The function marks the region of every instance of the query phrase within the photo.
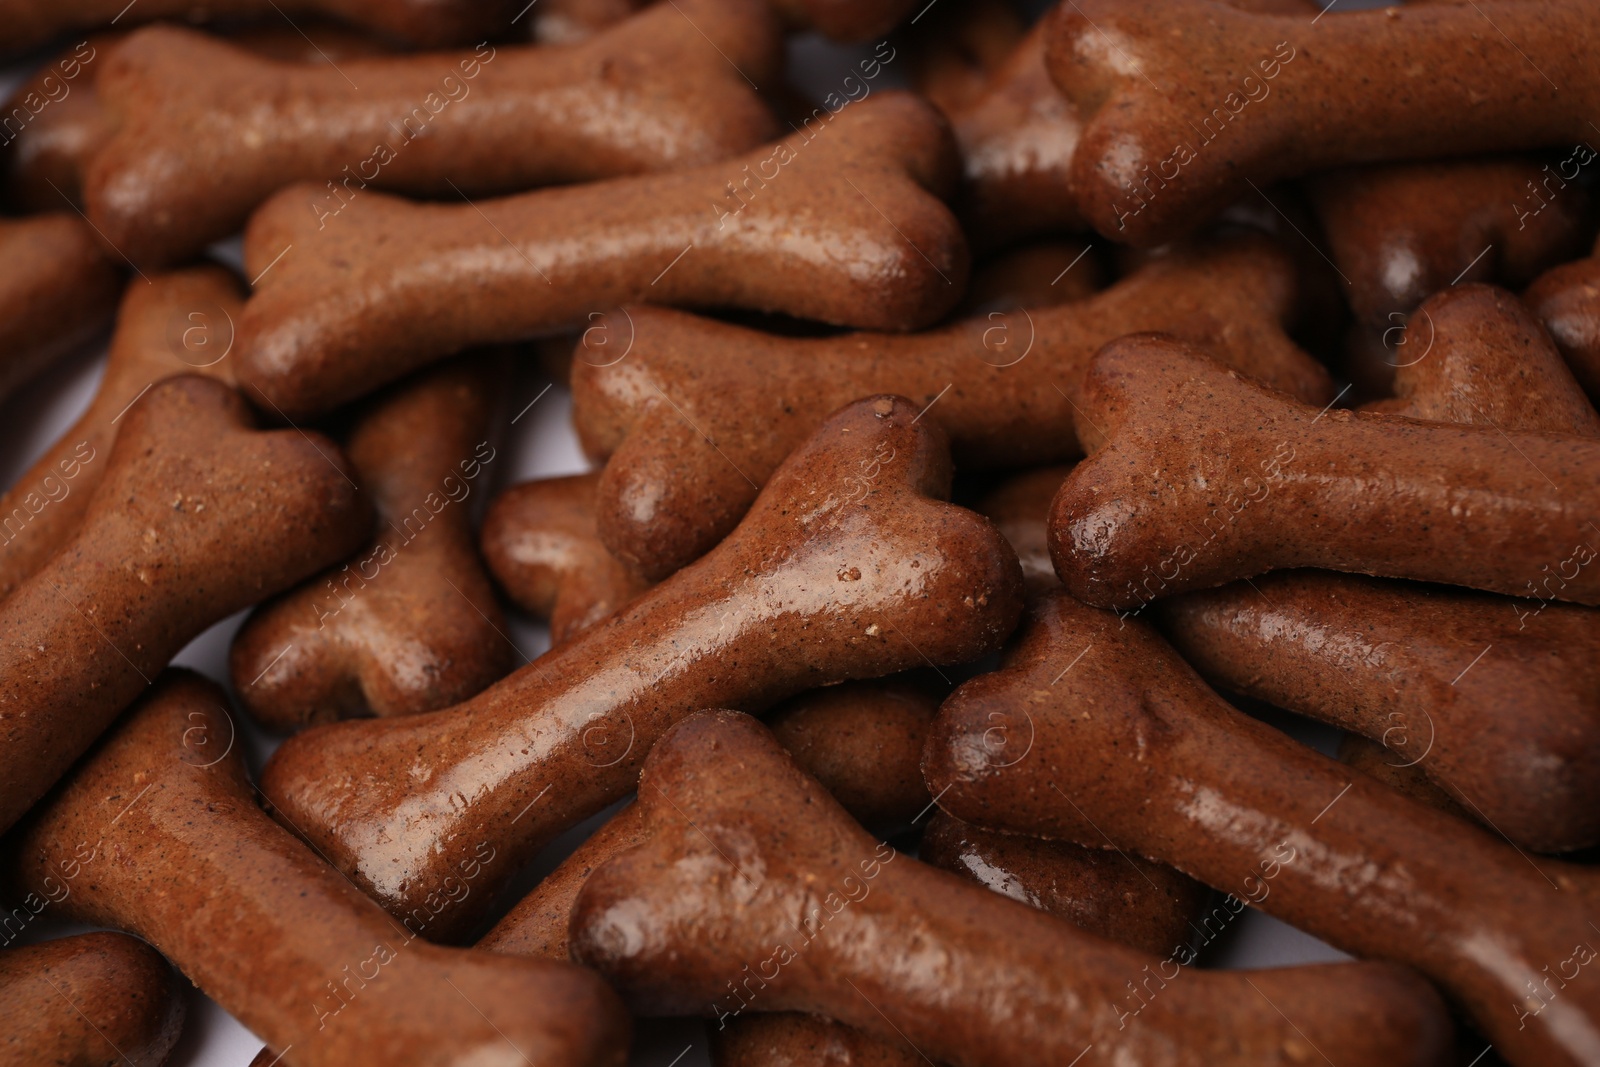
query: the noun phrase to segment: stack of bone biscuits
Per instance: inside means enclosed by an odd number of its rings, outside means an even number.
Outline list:
[[[1384,8],[1273,0],[221,0],[0,0],[0,58],[16,76],[0,127],[0,825],[0,1066],[215,1064],[185,1009],[207,997],[256,1037],[257,1067],[618,1067],[689,1054],[722,1067],[1600,1067],[1600,14],[1593,0],[1416,0]],[[505,458],[567,437],[590,471],[518,482]],[[1240,928],[1270,929],[1313,948],[1241,970]],[[110,348],[71,425],[38,418]],[[173,660],[224,621],[228,651],[204,672]]]

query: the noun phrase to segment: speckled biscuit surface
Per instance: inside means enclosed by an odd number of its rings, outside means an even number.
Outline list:
[[[1290,177],[1352,163],[1571,146],[1594,136],[1587,119],[1600,109],[1600,73],[1591,61],[1596,29],[1588,0],[1419,5],[1347,12],[1320,18],[1243,12],[1215,0],[1093,0],[1060,6],[1048,17],[1047,64],[1056,83],[1077,107],[1084,128],[1074,154],[1072,180],[1081,213],[1096,230],[1115,240],[1142,246],[1158,244],[1206,221],[1229,203]]]
[[[452,1067],[521,1063],[525,1055],[548,1067],[622,1067],[630,1028],[613,994],[595,976],[563,963],[441,948],[424,941],[430,921],[412,916],[402,923],[385,914],[260,811],[245,770],[239,736],[219,686],[181,670],[163,675],[58,792],[29,819],[7,864],[25,889],[54,898],[65,917],[123,927],[149,940],[199,986],[297,1067],[383,1062]],[[480,875],[498,857],[488,848],[458,870],[449,894],[431,905],[442,911],[483,890]]]
[[[0,400],[7,396],[58,359],[95,336],[110,321],[121,289],[121,268],[101,246],[91,228],[74,214],[47,214],[18,219],[0,218]]]
[[[1089,607],[1060,591],[1040,601],[1000,671],[968,681],[943,704],[923,761],[930,788],[957,817],[986,827],[1119,848],[1164,862],[1356,955],[1407,963],[1435,981],[1511,1062],[1574,1065],[1594,1060],[1600,1001],[1594,987],[1568,983],[1559,1000],[1540,1008],[1527,989],[1592,938],[1587,921],[1597,889],[1592,871],[1543,858],[1534,863],[1483,830],[1405,798],[1373,779],[1322,756],[1221,701],[1146,622]]]
[[[640,801],[653,838],[595,869],[577,897],[570,926],[572,956],[601,970],[636,1012],[708,1014],[719,1022],[752,1011],[814,1011],[915,1047],[923,1056],[957,1065],[1068,1063],[1088,1046],[1145,1064],[1289,1064],[1308,1053],[1307,1041],[1351,1062],[1438,1063],[1448,1044],[1443,1004],[1425,983],[1399,968],[1369,963],[1259,971],[1251,979],[1298,1022],[1293,1027],[1237,975],[1195,971],[1172,983],[1133,1017],[1121,1004],[1125,981],[1136,981],[1164,960],[1089,933],[878,844],[793,762],[760,723],[736,712],[706,712],[679,723],[656,745],[641,775]],[[882,950],[882,946],[910,943],[924,947],[913,958]]]
[[[320,188],[303,184],[280,191],[253,216],[246,234],[246,262],[261,277],[240,324],[240,380],[291,415],[327,410],[408,370],[461,348],[591,322],[590,316],[629,301],[752,308],[863,328],[905,330],[933,323],[960,299],[969,264],[965,238],[941,198],[953,187],[957,163],[948,127],[932,107],[907,94],[883,93],[806,120],[792,137],[731,159],[667,173],[598,182],[470,203],[414,203],[366,191],[323,230],[305,204]]]
[[[1072,471],[1052,505],[1049,540],[1057,572],[1072,594],[1097,605],[1132,611],[1158,598],[1288,567],[1310,567],[1441,582],[1518,595],[1548,567],[1575,570],[1555,598],[1600,605],[1600,568],[1573,564],[1594,554],[1586,546],[1600,536],[1590,525],[1600,513],[1600,442],[1587,438],[1425,422],[1394,415],[1310,407],[1249,381],[1173,338],[1137,334],[1106,345],[1091,364],[1082,403],[1093,428],[1091,456]]]
[[[599,536],[617,556],[646,575],[662,576],[712,548],[733,526],[778,464],[833,408],[867,392],[894,391],[915,399],[949,432],[956,461],[968,469],[1025,466],[1080,455],[1081,379],[1096,349],[1132,329],[1162,329],[1203,344],[1232,365],[1319,406],[1333,395],[1327,372],[1288,339],[1281,328],[1294,306],[1295,278],[1287,257],[1262,238],[1244,238],[1169,256],[1100,294],[1055,307],[985,313],[909,337],[858,333],[820,339],[784,338],[681,313],[635,306],[611,315],[578,348],[573,367],[576,429],[590,454],[610,458],[596,493]]]
[[[281,746],[263,773],[263,788],[283,817],[367,892],[397,915],[405,915],[453,873],[462,847],[487,839],[506,860],[484,876],[491,883],[507,877],[555,835],[627,795],[653,742],[673,722],[708,704],[763,709],[792,694],[834,681],[888,674],[924,664],[966,662],[1000,646],[1021,611],[1021,581],[1014,555],[986,519],[937,499],[948,492],[950,464],[943,434],[906,399],[882,396],[854,402],[826,420],[773,478],[743,523],[718,549],[609,617],[462,705],[429,715],[334,724],[303,732]],[[445,917],[442,937],[471,923],[492,892]]]
[[[83,185],[88,216],[118,249],[144,267],[180,262],[242,227],[252,210],[277,190],[301,180],[316,185],[300,208],[319,233],[349,221],[341,216],[370,188],[456,200],[523,191],[536,186],[693,166],[744,152],[777,134],[777,122],[751,86],[774,79],[779,46],[778,28],[764,5],[728,0],[683,0],[683,4],[660,4],[582,44],[566,48],[481,44],[475,51],[342,59],[337,65],[278,62],[197,32],[167,25],[143,29],[113,49],[96,86],[115,133],[91,160]]]
[[[75,536],[0,605],[0,730],[0,826],[10,826],[72,763],[185,644],[213,623],[288,586],[353,550],[367,530],[371,511],[358,495],[333,442],[293,430],[258,432],[240,396],[219,382],[186,374],[155,384],[125,413],[103,475]]]

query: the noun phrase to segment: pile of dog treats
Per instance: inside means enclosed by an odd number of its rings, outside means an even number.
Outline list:
[[[1593,251],[1600,130],[1600,13],[1593,0],[1435,0],[1328,11],[1309,0],[1065,0],[1041,13],[975,0],[0,0],[0,52],[33,71],[0,112],[0,392],[11,396],[110,332],[110,353],[93,399],[0,501],[0,1065],[161,1064],[174,1053],[190,982],[261,1038],[266,1065],[622,1066],[639,1018],[700,1017],[718,1066],[1600,1065],[1600,252]],[[594,472],[502,486],[528,366],[570,386],[572,425]],[[1244,971],[1207,966],[1246,908],[1273,916],[1349,955],[1347,961]],[[169,663],[196,635],[244,609],[223,685]],[[837,85],[801,90],[785,61],[800,34],[852,46]],[[611,814],[530,893],[525,871],[552,841]],[[548,621],[553,648],[525,662],[505,634],[524,615]],[[1337,760],[1290,736],[1295,715],[1340,730]],[[256,775],[242,739],[256,728],[287,737]],[[215,258],[242,232],[242,273]]]

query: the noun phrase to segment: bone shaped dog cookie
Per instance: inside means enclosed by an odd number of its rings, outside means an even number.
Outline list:
[[[1162,958],[1116,944],[879,845],[797,767],[755,719],[732,712],[706,712],[679,723],[655,746],[641,776],[640,801],[652,840],[596,868],[576,898],[570,927],[573,958],[598,968],[638,1013],[738,1015],[749,1011],[810,1010],[911,1045],[925,1056],[958,1065],[1067,1063],[1095,1045],[1104,1061],[1163,1064],[1282,1063],[1313,1054],[1304,1042],[1351,1062],[1436,1063],[1448,1045],[1448,1024],[1436,994],[1415,976],[1385,965],[1350,964],[1254,972],[1259,997],[1237,975],[1202,971],[1172,982],[1135,1018],[1126,1018],[1124,982],[1137,981]],[[910,959],[883,945],[920,945]],[[1291,1027],[1268,1000],[1297,1021]]]
[[[1347,164],[1570,146],[1593,136],[1588,122],[1600,108],[1600,74],[1588,60],[1595,38],[1592,11],[1586,0],[1423,5],[1344,13],[1344,17],[1312,18],[1247,13],[1210,0],[1095,1],[1058,7],[1047,30],[1047,63],[1054,80],[1078,109],[1084,128],[1073,159],[1072,180],[1080,211],[1096,230],[1119,241],[1146,246],[1160,243],[1216,214],[1225,205],[1280,180]]]
[[[948,129],[931,107],[909,95],[881,93],[806,125],[792,137],[743,156],[682,171],[593,183],[468,204],[414,204],[369,192],[348,204],[338,222],[319,232],[305,202],[313,186],[287,188],[258,210],[246,233],[246,260],[255,274],[267,270],[241,321],[240,379],[292,415],[331,408],[411,368],[470,344],[502,341],[585,321],[586,316],[641,297],[659,303],[747,307],[865,328],[904,330],[929,324],[955,304],[965,282],[968,250],[958,226],[938,196],[953,184],[957,160]]]
[[[115,125],[98,93],[96,84],[107,53],[128,35],[123,33],[92,34],[48,63],[14,92],[2,109],[20,128],[14,130],[0,119],[7,135],[1,135],[0,182],[10,203],[29,211],[60,210],[64,201],[81,207],[83,175],[95,154],[116,134]],[[259,56],[291,62],[336,64],[348,57],[383,54],[393,50],[382,40],[335,23],[302,19],[291,25],[241,27],[229,35],[229,41]]]
[[[0,54],[32,48],[58,35],[110,27],[129,15],[128,22],[166,19],[191,20],[218,17],[260,17],[285,20],[291,14],[317,14],[352,23],[420,45],[436,47],[473,43],[506,30],[517,10],[513,0],[267,0],[143,0],[134,7],[111,0],[86,0],[68,5],[50,3],[44,0],[0,0],[0,23],[8,28]]]
[[[121,287],[121,271],[104,255],[91,229],[80,219],[69,214],[52,214],[19,219],[0,219],[0,401],[61,357],[91,339],[110,321]]]
[[[350,480],[332,441],[295,431],[256,432],[242,397],[216,381],[188,374],[155,385],[128,409],[80,529],[47,563],[0,604],[0,725],[0,827],[8,827],[55,782],[182,646],[216,621],[289,586],[354,550],[369,529],[370,511]]]
[[[1562,852],[1600,842],[1600,792],[1590,768],[1600,753],[1600,611],[1547,602],[1548,590],[1529,583],[1539,600],[1521,600],[1306,570],[1274,574],[1161,602],[1157,614],[1173,643],[1209,682],[1361,733],[1394,749],[1386,761],[1397,768],[1414,767],[1444,788],[1470,814],[1526,848]],[[1369,406],[1397,414],[1517,430],[1600,436],[1600,418],[1584,398],[1547,336],[1515,296],[1486,286],[1467,285],[1439,293],[1413,314],[1407,331],[1421,356],[1396,371],[1399,398]],[[1561,576],[1551,573],[1542,580],[1557,589]]]
[[[262,724],[285,733],[318,722],[361,715],[404,715],[436,710],[466,699],[509,671],[515,651],[504,634],[504,621],[474,547],[470,501],[497,452],[488,439],[494,383],[504,364],[490,355],[449,362],[397,385],[369,403],[345,439],[346,452],[378,514],[378,533],[354,558],[259,608],[234,638],[229,668],[242,704]]]
[[[22,1067],[33,1064],[161,1066],[166,1061],[182,1031],[186,1006],[168,963],[145,943],[122,934],[103,931],[62,938],[0,952],[0,1063]]]
[[[595,473],[529,481],[513,486],[494,498],[484,519],[480,538],[484,559],[497,582],[518,606],[549,622],[552,646],[564,643],[581,630],[605,618],[648,588],[649,584],[628,569],[601,544],[595,524],[594,495],[601,474]]]
[[[777,26],[763,5],[714,0],[685,0],[681,5],[660,4],[588,42],[567,48],[481,46],[476,52],[357,58],[333,66],[271,61],[195,31],[159,26],[140,31],[114,49],[98,79],[117,132],[92,160],[83,185],[88,216],[115,246],[142,266],[176,263],[241,228],[251,211],[279,189],[301,180],[317,183],[318,192],[300,207],[317,231],[344,224],[343,212],[369,188],[451,199],[517,192],[536,186],[695,166],[750,150],[776,133],[774,117],[750,86],[772,79],[780,52]]]
[[[258,809],[222,690],[188,672],[168,672],[22,829],[11,864],[20,883],[35,893],[55,893],[64,916],[118,926],[148,939],[209,995],[298,1067],[374,1062],[458,1065],[533,1061],[553,1067],[621,1067],[630,1027],[615,998],[596,977],[565,964],[443,948],[424,941],[425,921],[396,922]],[[488,847],[459,869],[443,907],[484,891],[481,877],[500,858]]]
[[[951,813],[979,825],[1123,849],[1167,863],[1349,952],[1410,964],[1440,985],[1512,1064],[1590,1064],[1600,1052],[1600,986],[1573,978],[1595,954],[1580,947],[1596,940],[1589,922],[1597,899],[1593,873],[1553,860],[1532,861],[1469,824],[1411,801],[1378,782],[1318,754],[1222,702],[1147,623],[1085,606],[1061,591],[1042,600],[1000,671],[968,681],[943,704],[923,762],[929,786]]]
[[[1547,329],[1592,402],[1600,403],[1600,244],[1590,257],[1557,266],[1535,280],[1523,297]]]
[[[884,675],[924,664],[966,662],[998,646],[1021,611],[1020,577],[1014,555],[985,519],[935,498],[947,494],[951,467],[943,434],[904,398],[876,397],[855,402],[829,417],[773,477],[740,527],[714,552],[468,702],[427,716],[333,724],[301,733],[280,747],[263,774],[263,788],[285,820],[395,915],[405,915],[455,870],[459,848],[487,839],[505,859],[484,877],[493,884],[516,870],[552,837],[631,792],[651,743],[674,721],[703,706],[730,704],[759,711],[799,691],[836,681]],[[464,928],[482,911],[477,900],[448,917],[442,937]]]
[[[240,284],[229,271],[205,265],[152,277],[150,283],[130,285],[124,293],[104,372],[87,409],[0,498],[0,601],[35,572],[76,532],[105,471],[107,455],[131,404],[159,379],[182,373],[204,374],[231,383],[232,362],[226,359],[232,344],[233,327],[243,303]]]
[[[1326,371],[1285,337],[1280,326],[1294,303],[1294,276],[1286,257],[1258,237],[1171,257],[1093,297],[1051,309],[989,313],[910,337],[854,334],[818,339],[783,338],[662,309],[627,308],[591,330],[573,365],[574,423],[589,454],[610,458],[596,493],[599,535],[616,556],[648,576],[662,577],[715,545],[755,498],[759,486],[825,413],[859,395],[885,389],[915,398],[949,431],[958,464],[969,469],[1048,463],[1079,454],[1081,378],[1097,348],[1132,329],[1164,329],[1209,345],[1232,365],[1320,406],[1332,394]]]
[[[1443,582],[1518,596],[1548,568],[1571,573],[1556,598],[1600,605],[1600,567],[1585,567],[1600,540],[1600,440],[1432,423],[1378,413],[1325,410],[1305,405],[1245,379],[1173,338],[1138,334],[1108,344],[1093,361],[1084,386],[1082,436],[1090,428],[1091,457],[1074,468],[1052,504],[1049,541],[1057,572],[1073,595],[1095,605],[1131,609],[1157,598],[1283,568],[1308,567]]]
[[[1481,159],[1382,165],[1348,169],[1315,176],[1306,183],[1333,258],[1350,284],[1346,293],[1353,311],[1367,328],[1397,334],[1406,317],[1430,295],[1465,281],[1492,281],[1519,290],[1543,271],[1580,253],[1590,200],[1586,189],[1570,184],[1580,165],[1574,159],[1546,160],[1520,157],[1494,157]]]

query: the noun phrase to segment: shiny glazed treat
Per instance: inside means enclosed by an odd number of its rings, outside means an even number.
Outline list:
[[[77,530],[106,469],[106,459],[120,427],[126,423],[130,405],[158,380],[176,374],[203,374],[231,384],[232,361],[227,358],[233,337],[232,327],[243,304],[240,282],[230,272],[215,266],[201,266],[152,276],[150,282],[129,285],[124,293],[106,365],[88,408],[0,498],[0,600],[41,567]]]
[[[257,721],[275,731],[290,732],[312,724],[365,715],[406,715],[432,711],[465,700],[510,671],[516,651],[504,634],[505,622],[476,551],[471,521],[474,495],[485,490],[497,449],[489,441],[496,382],[504,370],[503,360],[481,355],[452,361],[394,386],[365,405],[344,442],[357,479],[377,511],[377,535],[352,558],[258,609],[236,636],[230,653],[230,672],[241,703]]]
[[[676,725],[656,745],[643,769],[639,799],[652,839],[596,868],[577,897],[571,922],[572,957],[599,968],[637,1013],[710,1014],[721,1021],[750,1011],[809,1010],[911,1045],[926,1057],[965,1067],[983,1064],[1067,1064],[1092,1044],[1107,1058],[1147,1064],[1285,1064],[1305,1061],[1314,1046],[1339,1062],[1437,1064],[1448,1046],[1449,1025],[1439,997],[1415,975],[1387,965],[1363,963],[1257,971],[1249,975],[1198,971],[1171,982],[1133,1017],[1126,987],[1170,960],[1111,942],[879,845],[797,766],[758,722],[736,712],[703,712]],[[918,945],[913,956],[883,950],[890,945]]]
[[[276,191],[301,179],[317,185],[301,209],[318,231],[349,221],[340,216],[370,188],[456,200],[521,191],[531,187],[700,165],[746,151],[774,135],[778,126],[740,70],[761,84],[773,76],[778,60],[778,29],[763,5],[727,0],[684,0],[681,5],[660,4],[584,44],[563,48],[481,46],[474,52],[348,59],[335,67],[271,61],[201,33],[166,25],[138,31],[108,57],[98,86],[117,132],[91,162],[83,184],[89,217],[124,254],[145,267],[181,261],[241,228],[251,211]]]
[[[114,932],[93,932],[0,951],[0,1066],[21,1067],[55,1064],[71,1067],[161,1067],[179,1039],[186,1006],[172,971],[161,955],[140,940]],[[45,908],[49,897],[34,897]]]
[[[1049,552],[1047,519],[1052,499],[1073,467],[1067,466],[1041,468],[1013,476],[981,500],[975,509],[993,521],[1017,553],[1028,593],[1034,595],[1060,587]]]
[[[1281,180],[1345,164],[1572,146],[1595,135],[1587,123],[1600,108],[1600,71],[1591,61],[1597,33],[1590,0],[1490,0],[1474,4],[1441,3],[1348,12],[1326,18],[1250,13],[1210,0],[1093,0],[1060,6],[1047,20],[1047,61],[1052,77],[1078,111],[1084,125],[1070,175],[1080,210],[1095,229],[1116,240],[1142,246],[1157,245],[1214,216],[1226,205]]]
[[[1600,536],[1589,524],[1600,511],[1600,440],[1423,422],[1398,416],[1312,407],[1269,390],[1172,338],[1139,334],[1108,344],[1092,362],[1083,390],[1081,436],[1092,426],[1091,457],[1075,467],[1051,506],[1050,545],[1057,572],[1073,595],[1100,606],[1136,610],[1154,599],[1289,567],[1310,567],[1450,583],[1519,596],[1546,572],[1594,553],[1585,546]],[[1581,568],[1552,595],[1561,600],[1600,605],[1600,567]]]
[[[1600,403],[1600,248],[1588,258],[1557,266],[1538,278],[1525,294],[1523,298],[1548,331],[1592,402]]]
[[[441,948],[422,939],[433,931],[429,913],[397,923],[268,818],[257,806],[221,688],[187,672],[168,672],[25,827],[10,863],[23,886],[39,895],[64,882],[71,890],[58,906],[65,917],[126,928],[151,942],[205,992],[266,1041],[293,1067],[380,1062],[458,1066],[521,1063],[524,1055],[550,1067],[622,1067],[630,1025],[611,992],[592,975],[566,964]],[[482,876],[501,859],[488,847],[457,871],[452,895],[434,906],[484,893]]]
[[[1211,893],[1205,886],[1169,867],[1106,849],[980,829],[940,811],[927,823],[918,857],[929,865],[950,871],[1011,899],[1051,913],[1080,928],[1157,956],[1178,953],[1178,959],[1193,959],[1188,950],[1200,928],[1194,925]]]
[[[214,17],[244,17],[281,18],[298,14],[322,15],[361,26],[417,44],[438,47],[469,44],[503,32],[517,11],[516,0],[203,0],[144,0],[132,7],[123,0],[79,0],[71,4],[52,3],[47,0],[0,0],[0,25],[7,26],[7,34],[0,46],[0,55],[35,47],[58,35],[107,27],[129,15],[128,22],[163,19],[192,20]]]
[[[483,880],[497,886],[557,834],[630,793],[650,746],[670,724],[702,707],[730,704],[759,711],[799,691],[841,680],[885,675],[925,664],[968,662],[1000,646],[1021,610],[1021,581],[1014,555],[987,520],[937,499],[949,493],[950,461],[942,432],[903,397],[859,400],[829,417],[775,475],[740,527],[710,555],[456,709],[421,716],[334,724],[303,732],[280,747],[263,774],[263,787],[285,821],[397,916],[438,890],[477,841],[488,841],[504,859]],[[466,929],[494,894],[490,890],[446,916],[440,937]]]
[[[510,487],[495,497],[484,519],[480,540],[484,558],[495,579],[518,606],[549,623],[552,646],[562,644],[584,629],[605,618],[651,586],[616,559],[599,540],[594,513],[594,495],[601,473],[594,473],[529,481]]]
[[[1306,183],[1332,256],[1350,283],[1346,294],[1356,315],[1370,329],[1385,330],[1404,324],[1404,318],[1428,297],[1461,282],[1493,282],[1520,289],[1546,268],[1579,255],[1585,244],[1584,225],[1591,211],[1588,191],[1561,177],[1578,175],[1577,158],[1564,154],[1554,159],[1510,157],[1369,166],[1321,174]]]
[[[1566,572],[1540,571],[1520,600],[1421,585],[1305,571],[1272,574],[1163,602],[1156,613],[1177,649],[1211,683],[1362,734],[1393,748],[1390,763],[1418,769],[1495,830],[1532,851],[1564,851],[1600,843],[1600,785],[1592,772],[1600,749],[1600,611],[1548,602]],[[1369,407],[1428,420],[1495,426],[1502,430],[1600,436],[1600,418],[1584,398],[1547,336],[1515,296],[1486,286],[1468,284],[1436,295],[1412,315],[1408,331],[1424,354],[1396,371],[1399,398]]]
[[[882,93],[805,127],[789,139],[730,160],[675,172],[594,183],[469,204],[413,204],[369,191],[347,205],[338,220],[319,233],[306,201],[321,190],[308,184],[283,190],[255,214],[246,233],[246,259],[254,275],[266,270],[240,324],[240,379],[291,415],[322,411],[465,345],[494,342],[590,321],[590,315],[629,301],[747,307],[865,328],[905,330],[934,322],[960,298],[968,267],[965,239],[941,199],[955,179],[955,150],[946,126],[933,108],[906,94]]]
[[[74,214],[51,214],[18,219],[0,218],[0,401],[59,359],[94,338],[111,320],[122,285],[121,270],[106,256],[91,229]]]
[[[616,556],[648,576],[663,576],[712,548],[737,522],[773,470],[828,412],[862,394],[890,390],[911,397],[949,432],[957,464],[972,470],[1025,466],[1062,460],[1081,453],[1074,435],[1082,400],[1079,382],[1097,348],[1131,330],[1160,328],[1205,345],[1231,364],[1319,406],[1333,395],[1326,371],[1288,339],[1281,328],[1294,302],[1294,275],[1287,259],[1263,238],[1248,238],[1169,258],[1093,297],[1058,307],[979,315],[911,337],[855,334],[819,339],[783,338],[699,317],[644,307],[627,307],[590,331],[573,364],[574,422],[587,452],[609,459],[596,494],[600,536]]]
[[[13,131],[0,160],[6,194],[14,205],[29,211],[59,210],[65,202],[82,206],[82,177],[92,157],[115,135],[116,127],[96,88],[106,53],[128,36],[124,33],[95,34],[71,46],[18,87],[2,110],[14,118],[16,107],[26,107],[31,119],[19,130]],[[289,62],[335,64],[351,57],[382,54],[392,50],[383,40],[333,23],[302,19],[293,24],[250,26],[229,34],[230,42],[256,55]]]
[[[645,5],[649,0],[542,0],[526,13],[530,39],[542,44],[569,44],[585,40],[627,18]]]
[[[1350,953],[1406,963],[1435,981],[1513,1064],[1590,1064],[1600,1053],[1600,991],[1590,983],[1566,981],[1555,998],[1542,983],[1594,935],[1587,925],[1597,890],[1592,872],[1544,858],[1533,861],[1473,826],[1411,801],[1383,784],[1328,759],[1224,703],[1145,622],[1090,608],[1059,592],[1041,601],[1000,671],[967,682],[943,704],[923,764],[930,788],[958,818],[994,829],[1066,839],[1092,847],[1115,846],[1176,867]],[[1032,741],[1020,759],[1010,746],[1025,739]]]
[[[9,827],[56,780],[185,644],[214,623],[301,580],[354,550],[369,528],[370,510],[357,493],[337,448],[327,439],[293,430],[258,432],[242,399],[224,384],[187,374],[158,383],[128,409],[80,528],[55,556],[0,604],[0,828]]]

